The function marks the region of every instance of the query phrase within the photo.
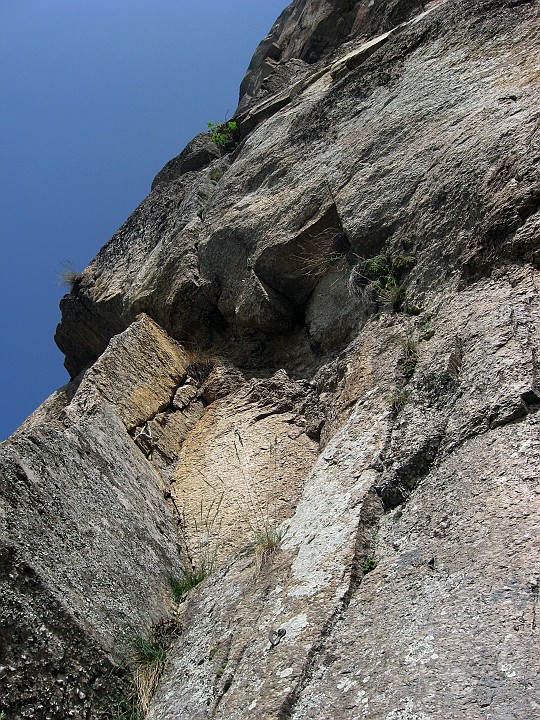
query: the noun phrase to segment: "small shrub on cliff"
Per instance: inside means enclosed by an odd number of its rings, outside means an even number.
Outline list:
[[[207,125],[210,139],[218,148],[229,151],[235,148],[238,144],[238,127],[236,121],[229,121],[221,124],[208,122]]]
[[[359,298],[368,308],[366,299],[381,307],[400,312],[406,304],[406,295],[402,282],[403,276],[416,262],[415,257],[411,255],[396,255],[388,250],[386,252],[361,261],[352,270],[348,284],[349,293],[353,296]]]
[[[219,168],[218,168],[211,170],[208,174],[208,176],[210,180],[213,184],[217,184],[222,177],[223,177],[224,173],[223,169]]]

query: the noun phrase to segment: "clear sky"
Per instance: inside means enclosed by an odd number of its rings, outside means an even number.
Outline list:
[[[69,380],[52,337],[60,317],[58,303],[65,291],[59,284],[58,274],[66,263],[81,271],[145,196],[156,172],[210,121],[220,121],[235,111],[240,83],[257,44],[264,37],[289,0],[0,0],[0,297],[2,322],[0,356],[0,440],[8,436],[49,394]]]

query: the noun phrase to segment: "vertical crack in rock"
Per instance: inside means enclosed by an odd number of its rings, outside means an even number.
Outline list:
[[[289,720],[295,716],[295,708],[312,681],[326,647],[334,631],[343,618],[368,569],[365,564],[373,555],[376,544],[377,530],[382,516],[402,505],[406,504],[423,477],[429,473],[434,463],[443,435],[430,439],[427,444],[410,457],[407,463],[394,473],[393,479],[385,483],[380,480],[368,490],[363,500],[356,535],[354,554],[351,566],[348,587],[334,611],[322,627],[318,639],[309,650],[299,679],[292,691],[283,702],[276,716],[278,720]],[[393,428],[391,428],[384,448],[381,453],[382,462],[390,446]]]
[[[537,627],[537,611],[539,599],[539,589],[540,587],[538,579],[532,581],[531,586],[531,591],[533,595],[532,619],[531,626],[534,631]]]
[[[218,689],[214,700],[209,709],[210,718],[217,715],[219,706],[225,695],[230,689],[235,678],[242,659],[247,648],[247,644],[243,644],[234,648],[234,653],[231,655],[232,645],[232,635],[228,641],[226,647],[226,653],[221,665],[218,669],[216,679],[218,682]]]
[[[379,519],[384,510],[376,489],[372,487],[362,501],[361,519],[357,529],[354,553],[350,571],[349,584],[346,591],[332,614],[322,625],[318,639],[313,643],[308,653],[302,669],[300,677],[292,691],[283,702],[277,713],[277,720],[288,720],[293,717],[294,711],[302,693],[311,681],[327,642],[333,630],[341,619],[364,575],[363,564],[367,558],[371,556],[373,545],[373,535]]]

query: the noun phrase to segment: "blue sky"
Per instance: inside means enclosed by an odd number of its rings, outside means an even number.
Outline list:
[[[59,285],[58,274],[66,263],[81,271],[149,191],[151,182],[158,170],[210,121],[220,121],[234,112],[238,99],[238,88],[254,50],[288,2],[282,0],[19,0],[0,0],[0,239],[3,259],[0,263],[0,298],[3,318],[0,353],[0,440],[8,436],[49,394],[69,380],[52,337],[60,317],[58,303],[65,290]]]

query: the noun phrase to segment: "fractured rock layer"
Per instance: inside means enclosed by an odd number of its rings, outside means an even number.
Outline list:
[[[175,524],[163,496],[162,481],[128,434],[129,425],[145,413],[152,414],[168,399],[186,367],[184,353],[151,321],[142,317],[117,338],[81,382],[72,400],[62,409],[44,413],[2,445],[1,554],[2,607],[0,701],[14,717],[109,717],[124,682],[121,663],[128,653],[132,637],[166,615],[171,605],[167,576],[180,572]]]

